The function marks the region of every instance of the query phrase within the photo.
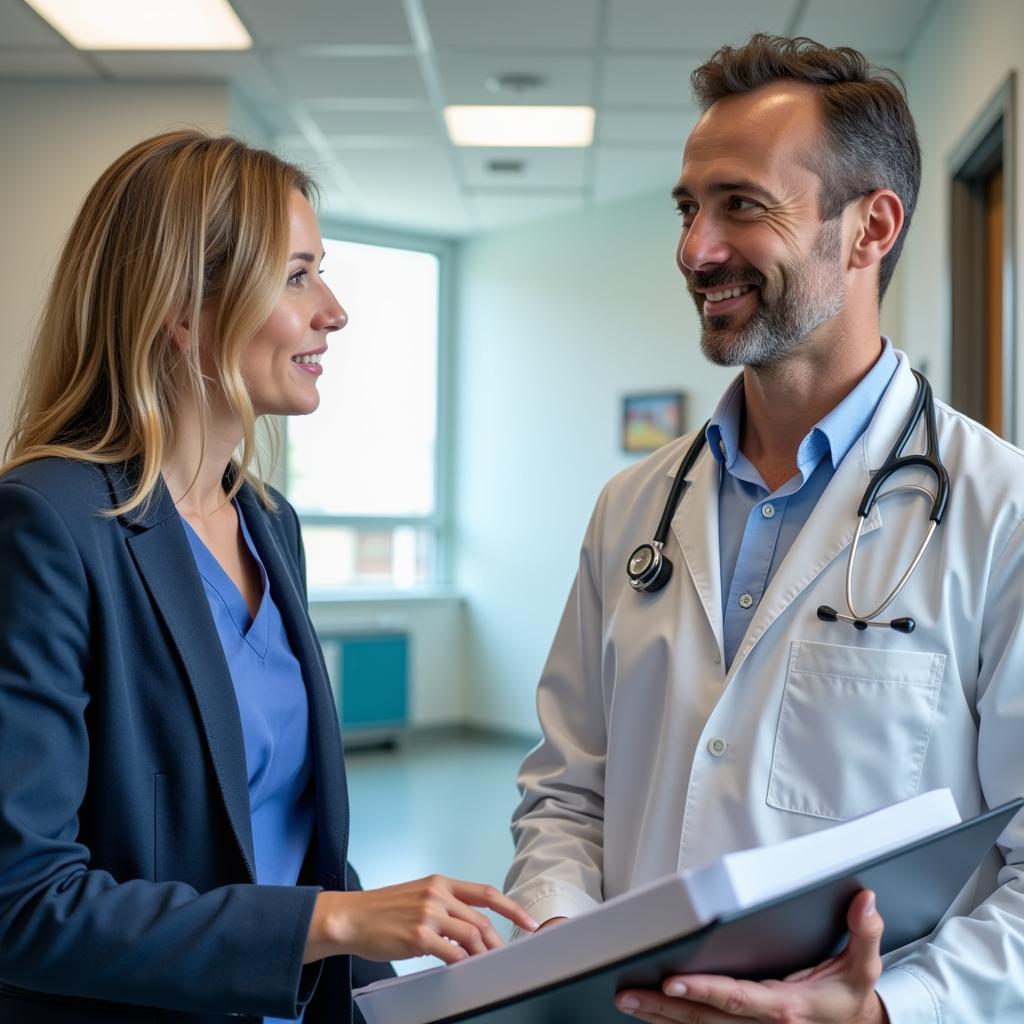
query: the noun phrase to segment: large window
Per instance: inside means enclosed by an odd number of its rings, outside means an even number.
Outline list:
[[[439,253],[325,238],[324,278],[348,313],[348,326],[329,336],[319,387],[321,403],[314,415],[290,418],[287,427],[287,493],[302,518],[310,589],[313,594],[358,589],[408,589],[434,584],[442,577],[438,407],[441,264]]]

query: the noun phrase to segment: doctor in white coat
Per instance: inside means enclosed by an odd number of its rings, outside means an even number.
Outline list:
[[[585,537],[579,569],[540,684],[538,706],[544,737],[520,771],[523,798],[512,823],[517,849],[506,888],[538,921],[552,923],[668,873],[701,865],[725,853],[811,832],[936,787],[950,787],[964,818],[1024,793],[1024,464],[1022,454],[961,414],[937,402],[938,450],[952,483],[946,514],[909,581],[884,616],[914,618],[913,633],[818,619],[821,604],[844,611],[847,559],[862,495],[910,417],[917,386],[906,358],[879,336],[878,312],[917,194],[921,165],[915,130],[900,87],[874,75],[860,54],[758,35],[742,48],[721,50],[693,76],[704,114],[687,143],[676,198],[683,221],[677,259],[701,316],[703,352],[716,362],[744,367],[715,412],[673,518],[664,551],[675,565],[671,580],[654,594],[633,591],[625,571],[633,549],[651,538],[692,434],[614,477],[601,494]],[[646,1021],[928,1022],[1024,1021],[1024,826],[1018,816],[937,932],[913,948],[879,959],[884,910],[864,891],[849,908],[850,943],[839,959],[783,981],[759,984],[713,977],[667,979],[662,991],[620,992],[618,1008]],[[886,596],[912,561],[928,526],[932,499],[903,489],[882,499],[866,519],[853,573],[854,602],[865,614]],[[915,483],[935,493],[935,477],[915,467],[894,476],[885,489]],[[925,450],[924,421],[907,444],[911,453]]]

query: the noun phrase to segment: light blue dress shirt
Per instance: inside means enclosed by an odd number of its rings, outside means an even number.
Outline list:
[[[300,665],[295,657],[279,611],[271,596],[267,574],[256,550],[239,505],[235,502],[242,534],[248,548],[259,567],[263,592],[256,616],[252,618],[242,594],[187,521],[182,517],[232,678],[241,719],[246,760],[257,882],[266,885],[296,885],[313,831],[313,802],[309,740],[308,701]],[[276,1018],[265,1018],[266,1024],[275,1024]]]
[[[771,494],[758,471],[739,449],[743,404],[742,376],[726,391],[709,423],[706,434],[710,450],[720,466],[719,519],[721,590],[723,597],[724,652],[726,668],[730,666],[771,579],[832,478],[836,468],[866,428],[898,365],[889,338],[883,338],[883,351],[874,365],[849,395],[810,430],[797,449],[797,473]]]

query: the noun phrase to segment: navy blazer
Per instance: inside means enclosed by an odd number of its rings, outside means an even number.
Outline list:
[[[351,1012],[350,957],[338,957],[304,968],[301,960],[316,893],[358,885],[347,869],[348,804],[337,714],[323,658],[307,613],[303,549],[296,514],[278,494],[278,512],[267,512],[247,483],[238,496],[308,688],[316,828],[300,886],[256,885],[243,734],[232,682],[192,553],[174,504],[161,483],[147,511],[114,518],[100,514],[129,496],[131,470],[46,458],[23,466],[0,478],[0,939],[0,1022],[204,1022],[296,1015],[315,989],[305,1020],[346,1022]]]

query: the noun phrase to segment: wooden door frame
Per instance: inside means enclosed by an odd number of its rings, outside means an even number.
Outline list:
[[[1018,360],[1016,351],[1017,271],[1017,164],[1016,73],[1011,71],[946,160],[950,189],[950,355],[952,405],[976,419],[982,420],[985,370],[973,356],[977,324],[983,321],[986,297],[984,286],[985,250],[984,221],[984,185],[995,167],[1002,163],[1004,175],[1003,252],[1002,271],[1002,437],[1017,442],[1016,385]]]

